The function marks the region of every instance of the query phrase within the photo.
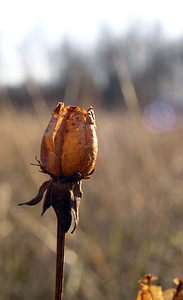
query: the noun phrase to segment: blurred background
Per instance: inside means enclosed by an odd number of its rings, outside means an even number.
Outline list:
[[[36,1],[8,0],[0,2],[0,140],[0,300],[52,300],[54,295],[56,227],[55,216],[51,209],[41,218],[41,204],[37,207],[17,207],[18,203],[31,199],[47,176],[40,173],[36,167],[30,165],[39,154],[40,142],[54,106],[58,100],[64,100],[66,105],[94,106],[97,120],[99,144],[99,152],[96,170],[91,179],[83,183],[84,195],[80,207],[80,226],[73,235],[67,234],[65,277],[65,300],[122,300],[135,299],[138,286],[138,280],[145,272],[158,275],[164,288],[171,286],[173,277],[183,278],[182,264],[183,258],[183,110],[183,39],[182,2],[177,0],[171,1],[155,0],[151,3],[140,0],[136,3],[130,0],[125,2],[115,0],[92,2],[82,0],[74,1],[43,0]]]

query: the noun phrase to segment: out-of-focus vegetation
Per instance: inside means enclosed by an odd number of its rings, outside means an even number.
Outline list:
[[[153,101],[158,97],[165,95],[174,94],[173,100],[167,99],[181,104],[182,100],[183,47],[183,40],[180,38],[176,40],[168,39],[158,27],[151,29],[146,28],[132,28],[124,35],[120,37],[115,37],[106,30],[103,31],[97,41],[95,47],[84,50],[81,45],[77,47],[69,41],[62,42],[57,48],[49,48],[44,40],[42,36],[33,35],[31,40],[22,44],[20,53],[21,63],[25,76],[25,82],[21,86],[8,88],[8,93],[14,103],[27,106],[31,101],[33,96],[39,97],[38,92],[32,89],[33,82],[36,78],[40,79],[39,68],[35,66],[42,64],[38,60],[39,56],[43,55],[47,66],[45,72],[47,79],[46,83],[42,82],[39,86],[41,95],[49,102],[58,97],[64,98],[67,103],[77,104],[78,100],[99,105],[103,108],[115,108],[119,106],[125,107],[125,97],[121,88],[121,81],[119,77],[119,69],[123,71],[123,77],[125,74],[125,69],[127,68],[136,91],[140,105],[143,106]],[[44,47],[44,54],[40,51]]]
[[[79,229],[73,235],[67,234],[65,293],[65,299],[106,300],[135,299],[138,287],[137,283],[142,274],[150,272],[159,276],[164,287],[169,286],[173,277],[182,277],[183,241],[183,184],[183,164],[182,119],[181,110],[175,107],[173,111],[174,123],[178,125],[158,133],[152,133],[147,126],[152,120],[146,116],[145,122],[141,112],[143,107],[165,92],[174,92],[176,85],[181,90],[178,73],[183,66],[181,55],[183,49],[181,41],[174,43],[152,37],[132,37],[126,40],[109,42],[105,39],[97,51],[97,64],[92,63],[91,57],[77,56],[65,50],[65,57],[56,61],[58,54],[53,58],[58,70],[65,64],[65,69],[61,76],[56,77],[50,85],[40,86],[32,80],[27,80],[23,88],[0,87],[0,114],[1,134],[0,196],[0,300],[49,300],[53,299],[55,263],[56,226],[54,213],[50,210],[41,218],[41,207],[27,208],[17,207],[17,203],[30,199],[36,192],[46,175],[39,173],[37,168],[30,165],[34,160],[34,156],[39,154],[40,139],[50,117],[50,110],[59,98],[66,99],[66,104],[86,106],[91,105],[95,106],[98,130],[99,146],[99,153],[96,170],[91,179],[83,183],[84,195],[81,204]],[[165,116],[163,112],[162,119],[172,119],[172,113]],[[161,110],[157,118],[161,119]],[[55,71],[54,75],[60,74]]]

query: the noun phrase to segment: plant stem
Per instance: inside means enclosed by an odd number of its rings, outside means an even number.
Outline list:
[[[65,240],[65,233],[61,228],[59,220],[57,218],[57,245],[56,270],[56,276],[55,295],[55,300],[63,300],[63,293],[64,275],[64,269],[63,271],[64,263],[64,258]]]

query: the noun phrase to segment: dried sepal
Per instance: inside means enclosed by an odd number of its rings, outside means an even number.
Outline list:
[[[48,181],[44,182],[41,186],[37,195],[31,200],[27,202],[21,203],[18,205],[27,205],[32,206],[38,204],[42,199],[44,197],[43,207],[42,212],[42,216],[46,211],[46,210],[52,206],[57,216],[57,218],[61,227],[64,232],[67,232],[70,228],[72,221],[72,216],[73,214],[74,227],[71,232],[72,234],[76,228],[79,221],[79,206],[80,200],[83,194],[81,188],[81,181],[71,182],[63,182],[62,180],[55,178],[54,180],[53,178]],[[45,192],[45,197],[43,196]]]
[[[77,227],[77,226],[79,222],[79,211],[80,199],[81,199],[83,195],[81,187],[82,182],[80,181],[78,182],[76,182],[73,186],[73,197],[71,199],[72,215],[73,213],[74,226],[71,232],[72,233],[74,232]]]
[[[63,231],[66,232],[68,231],[71,225],[72,220],[71,207],[71,199],[72,195],[71,184],[67,183],[62,183],[59,181],[54,181],[53,183],[52,196],[52,206],[57,216],[58,221]]]
[[[24,205],[33,206],[39,203],[42,199],[45,192],[50,184],[50,180],[46,181],[41,185],[37,194],[34,198],[26,202],[20,203],[19,202],[19,206]]]
[[[46,211],[46,210],[50,208],[52,204],[52,198],[53,186],[51,183],[50,186],[47,190],[45,194],[45,196],[43,205],[42,214],[40,215],[43,215]]]

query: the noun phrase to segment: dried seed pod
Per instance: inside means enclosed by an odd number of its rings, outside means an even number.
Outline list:
[[[64,106],[64,103],[59,102],[54,110],[53,115],[46,129],[42,140],[40,158],[41,156],[41,164],[45,171],[55,176],[60,176],[64,177],[71,176],[79,172],[83,177],[87,177],[94,169],[98,150],[98,146],[96,132],[95,118],[93,109],[91,106],[88,110],[78,107],[68,106]]]
[[[163,296],[162,289],[160,286],[154,285],[151,283],[156,280],[157,280],[157,277],[150,274],[146,274],[140,281],[139,280],[140,286],[137,296],[137,300],[163,300]]]

